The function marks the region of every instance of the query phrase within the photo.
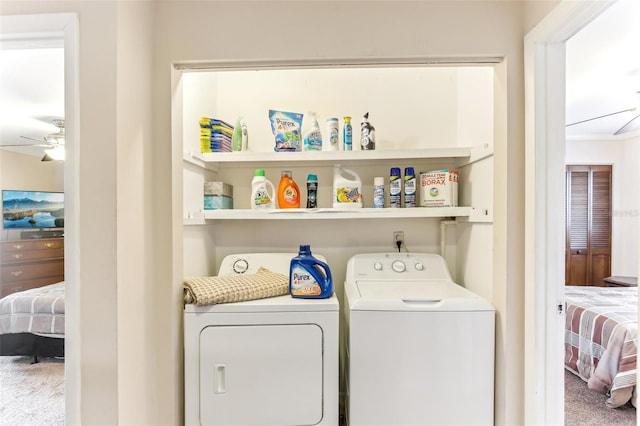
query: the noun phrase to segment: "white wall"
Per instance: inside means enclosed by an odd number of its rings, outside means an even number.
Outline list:
[[[636,137],[629,139],[617,139],[596,141],[588,140],[567,140],[566,147],[566,164],[575,164],[612,165],[612,250],[611,271],[612,275],[627,276],[636,276],[638,268],[637,260],[639,243],[637,238],[640,213],[640,194],[637,189],[638,176],[637,157],[638,145],[640,145],[640,138]]]
[[[67,343],[72,345],[66,364],[74,379],[67,383],[67,419],[69,424],[181,424],[182,416],[181,269],[174,260],[182,257],[182,201],[171,197],[181,192],[173,177],[182,172],[181,152],[171,149],[171,62],[181,60],[292,58],[384,57],[505,56],[496,77],[496,98],[499,110],[495,117],[494,222],[490,243],[487,235],[473,235],[484,249],[473,262],[493,265],[493,302],[497,309],[496,424],[522,424],[523,415],[522,387],[523,265],[523,91],[522,36],[555,2],[537,2],[523,22],[523,2],[486,1],[450,2],[227,2],[199,1],[148,2],[143,7],[153,19],[153,51],[144,35],[152,32],[135,7],[113,2],[2,1],[2,16],[77,11],[79,20],[79,118],[77,125],[78,197],[77,259],[79,283],[83,287],[67,319],[73,323]],[[143,90],[131,99],[122,91],[131,83],[142,83],[137,70],[125,71],[126,65],[144,63],[153,55],[152,91]],[[120,311],[118,292],[130,290],[148,310],[143,314],[128,305]],[[131,210],[119,213],[117,209],[139,206],[139,196],[145,198],[145,223],[129,221]],[[133,377],[146,383],[127,391],[124,387],[130,383],[118,370],[125,372],[141,367],[145,371]],[[124,137],[133,138],[139,169],[126,161]],[[125,43],[144,42],[134,47],[143,58],[136,62],[117,32],[130,36]],[[147,329],[143,340],[136,340],[143,329],[133,326],[130,336],[124,324],[144,321]],[[142,22],[138,33],[128,21],[119,28],[119,21],[131,17]],[[134,398],[141,412],[132,413],[133,403],[123,402],[119,396]],[[130,289],[117,282],[129,273],[137,279],[125,280]],[[119,123],[129,115],[144,123]],[[144,143],[134,137],[136,128],[144,131]],[[125,188],[129,175],[134,185],[131,190]],[[130,245],[118,243],[118,238],[134,242]],[[140,262],[123,261],[127,254]],[[325,22],[333,22],[332,31],[326,30]],[[318,249],[334,247],[334,243],[325,243]],[[151,351],[155,356],[137,358]],[[151,109],[153,121],[146,116]]]

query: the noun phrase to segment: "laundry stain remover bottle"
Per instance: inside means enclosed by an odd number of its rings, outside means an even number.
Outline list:
[[[300,245],[298,256],[294,257],[290,263],[289,290],[291,296],[295,298],[328,298],[332,296],[334,292],[334,288],[330,269],[328,265],[313,256],[309,245]]]

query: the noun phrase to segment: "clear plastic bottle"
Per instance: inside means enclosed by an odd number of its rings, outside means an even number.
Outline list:
[[[317,208],[317,195],[318,179],[316,174],[309,174],[307,178],[307,201],[306,208]]]
[[[384,208],[385,204],[385,196],[384,192],[385,186],[384,177],[374,177],[373,198],[373,208]]]
[[[285,208],[300,208],[300,192],[297,183],[293,180],[291,171],[285,170],[287,171],[282,171],[281,177],[278,188],[278,207],[282,209]]]
[[[416,207],[416,179],[415,172],[413,167],[406,167],[404,173],[404,178],[403,182],[404,190],[404,207],[409,208]]]
[[[402,184],[400,168],[394,167],[390,169],[389,186],[389,207],[394,208],[401,208],[401,200]]]

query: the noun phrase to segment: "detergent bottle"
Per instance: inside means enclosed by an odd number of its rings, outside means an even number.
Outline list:
[[[334,289],[331,273],[329,266],[312,255],[309,245],[300,245],[298,256],[294,257],[290,263],[289,290],[292,297],[297,298],[328,298],[333,295]]]
[[[362,186],[360,178],[354,171],[344,168],[339,165],[335,165],[334,168],[333,193],[333,208],[362,208]]]
[[[264,169],[256,169],[252,181],[252,188],[250,204],[252,209],[268,209],[275,208],[275,189],[272,183],[265,178],[265,173]]]
[[[292,172],[287,170],[288,171],[282,171],[281,177],[278,188],[278,207],[282,209],[287,208],[300,208],[300,191],[297,184],[292,177]]]

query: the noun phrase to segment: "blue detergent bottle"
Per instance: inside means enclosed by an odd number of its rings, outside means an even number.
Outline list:
[[[298,256],[294,257],[290,262],[289,289],[291,296],[295,298],[328,298],[333,295],[334,289],[330,268],[326,263],[319,260],[312,255],[309,245],[300,245]]]

